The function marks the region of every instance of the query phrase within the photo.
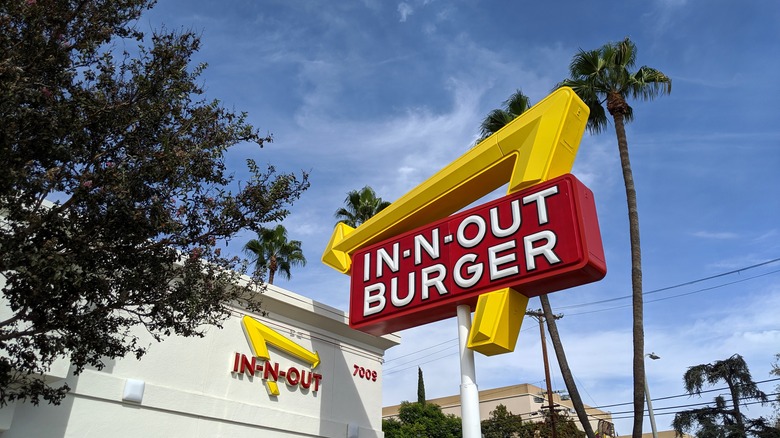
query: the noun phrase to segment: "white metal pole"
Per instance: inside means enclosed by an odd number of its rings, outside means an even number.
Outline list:
[[[653,438],[658,438],[652,403],[647,381],[646,374],[645,372],[645,392],[651,428]]]
[[[652,434],[653,438],[658,438],[651,397],[649,392],[649,388],[648,384],[647,379],[646,367],[645,368],[644,382],[645,390],[646,400],[649,416],[651,427]],[[643,358],[648,357],[653,360],[657,360],[661,358],[653,352],[649,354],[645,354]],[[646,365],[646,359],[644,364]]]
[[[461,376],[460,395],[461,393],[461,413],[463,434],[463,438],[482,438],[479,409],[479,396],[476,381],[474,355],[473,351],[467,348],[468,337],[471,326],[471,308],[467,305],[458,305],[457,311]]]

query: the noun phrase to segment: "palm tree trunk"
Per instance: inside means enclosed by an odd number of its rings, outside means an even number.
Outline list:
[[[273,284],[275,273],[278,269],[278,265],[277,260],[275,255],[272,255],[270,259],[269,266],[269,278],[268,282],[269,284]]]
[[[573,406],[588,438],[596,438],[578,391],[566,358],[564,350],[562,345],[553,313],[547,295],[540,295],[540,299],[549,334],[552,341],[557,360],[559,364],[563,378]]]
[[[641,438],[642,432],[645,398],[644,339],[641,252],[637,198],[630,162],[623,114],[617,111],[613,116],[614,120],[627,200],[629,221],[631,257],[633,332],[633,363],[634,421],[632,434],[633,438]]]

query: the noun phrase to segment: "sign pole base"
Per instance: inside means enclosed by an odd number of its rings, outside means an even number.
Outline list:
[[[474,354],[472,350],[467,347],[471,325],[471,310],[469,305],[459,305],[457,309],[461,378],[460,392],[461,398],[461,411],[463,438],[482,438],[479,408],[479,399],[478,388],[476,382]]]

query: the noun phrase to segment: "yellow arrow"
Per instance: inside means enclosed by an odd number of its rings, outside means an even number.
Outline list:
[[[516,119],[463,155],[357,228],[352,228],[342,223],[337,225],[322,258],[323,263],[343,273],[349,273],[351,266],[351,255],[359,249],[450,215],[482,197],[509,181],[509,193],[570,172],[589,114],[588,106],[567,86],[555,91]]]
[[[301,346],[260,322],[249,316],[244,316],[242,320],[242,326],[252,348],[255,356],[266,360],[270,360],[270,355],[266,344],[270,344],[279,349],[310,364],[312,368],[316,368],[320,362],[319,353],[310,351]],[[267,381],[269,392],[273,395],[279,395],[277,382]]]
[[[268,343],[285,352],[310,364],[312,368],[316,368],[320,362],[319,353],[310,351],[249,316],[243,316],[243,326],[256,356],[265,359],[270,359],[269,353],[267,347]]]

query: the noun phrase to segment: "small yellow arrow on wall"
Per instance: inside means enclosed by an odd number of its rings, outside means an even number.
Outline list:
[[[312,368],[316,368],[320,362],[319,353],[310,351],[253,318],[249,316],[244,316],[242,320],[242,326],[255,356],[266,360],[270,360],[270,355],[268,349],[267,344],[271,344],[278,349],[283,351],[310,364]],[[267,383],[269,391],[272,395],[279,395],[277,382],[269,381]]]

